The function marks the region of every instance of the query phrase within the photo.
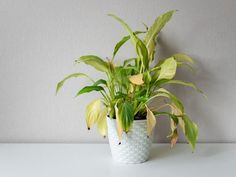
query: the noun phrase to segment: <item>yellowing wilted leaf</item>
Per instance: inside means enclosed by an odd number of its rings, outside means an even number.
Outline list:
[[[177,143],[178,137],[177,129],[175,129],[175,132],[174,130],[170,136],[169,136],[171,139],[171,148],[173,148],[173,146]]]
[[[183,114],[180,109],[178,109],[176,105],[172,103],[171,105],[172,113],[173,114],[177,116],[182,115]],[[185,125],[182,117],[178,117],[179,124],[183,132],[184,134],[185,132]]]
[[[91,103],[87,105],[86,112],[86,121],[88,129],[90,129],[93,125],[94,124],[97,122],[101,109],[101,107],[102,103],[100,99],[98,99],[91,102]]]
[[[130,76],[129,78],[130,82],[136,85],[142,85],[144,83],[143,78],[143,74],[138,74],[136,75]]]
[[[121,139],[123,131],[122,124],[121,120],[119,116],[119,111],[117,105],[115,105],[115,110],[116,118],[117,130],[119,141],[121,141]]]
[[[149,137],[151,135],[154,128],[156,124],[156,120],[155,116],[151,110],[150,112],[150,110],[146,105],[147,117],[146,115],[147,121],[147,133]]]
[[[107,108],[103,108],[100,112],[98,118],[97,124],[99,133],[103,136],[106,137],[107,133],[107,124],[106,120],[107,112]]]
[[[178,139],[177,126],[175,122],[174,123],[173,119],[170,119],[171,134],[167,137],[171,139],[171,148],[175,145]]]

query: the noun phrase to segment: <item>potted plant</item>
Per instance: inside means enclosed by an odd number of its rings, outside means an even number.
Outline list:
[[[188,142],[191,146],[192,150],[194,150],[198,134],[198,127],[189,117],[186,113],[183,105],[177,97],[165,88],[166,85],[173,84],[179,84],[191,87],[197,91],[202,92],[192,83],[174,79],[175,77],[177,68],[184,66],[190,67],[193,62],[192,58],[184,54],[175,54],[164,59],[158,59],[154,65],[156,42],[159,33],[175,12],[175,10],[171,10],[157,17],[150,29],[145,24],[146,31],[134,31],[121,19],[113,14],[108,14],[118,21],[129,34],[122,38],[116,45],[111,59],[103,59],[94,55],[81,56],[75,63],[84,63],[91,66],[100,72],[105,73],[107,79],[100,79],[96,81],[84,73],[75,73],[68,76],[58,83],[56,90],[58,92],[66,80],[76,77],[86,77],[90,80],[92,84],[79,90],[76,96],[94,91],[99,92],[102,97],[93,101],[87,105],[86,112],[86,119],[88,130],[95,124],[97,124],[98,130],[104,137],[108,134],[110,146],[113,157],[116,161],[127,163],[140,163],[146,161],[149,156],[149,152],[152,141],[152,131],[156,124],[156,120],[161,116],[165,116],[170,118],[170,124],[171,132],[169,136],[172,146],[176,144],[178,137],[178,133],[177,126],[180,126],[183,131]],[[115,57],[121,46],[130,40],[136,51],[136,57],[125,59],[122,65],[117,65],[115,61]],[[155,100],[157,103],[150,106],[150,100]],[[145,35],[143,39],[137,36],[141,35]]]

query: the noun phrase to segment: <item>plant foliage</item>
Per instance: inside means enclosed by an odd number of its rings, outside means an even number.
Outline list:
[[[68,76],[57,84],[56,93],[62,87],[65,81],[71,78],[83,76],[89,78],[93,84],[84,87],[77,92],[76,96],[94,91],[99,92],[102,97],[91,102],[86,109],[86,121],[89,130],[96,123],[100,133],[106,137],[107,126],[106,128],[106,116],[116,119],[117,125],[117,130],[120,140],[123,132],[128,132],[132,126],[133,120],[143,119],[147,119],[147,136],[151,135],[156,124],[156,120],[162,116],[170,118],[171,135],[167,136],[171,139],[171,147],[178,141],[178,125],[181,128],[193,150],[194,150],[198,134],[198,127],[189,117],[186,113],[183,105],[180,99],[164,87],[170,84],[178,84],[190,87],[202,93],[203,92],[192,83],[175,79],[177,69],[182,66],[186,66],[192,69],[193,59],[187,55],[178,53],[164,59],[158,60],[156,65],[153,64],[155,57],[155,51],[157,38],[160,32],[170,20],[176,11],[172,10],[159,16],[150,27],[146,27],[147,31],[134,31],[120,18],[112,14],[108,14],[120,23],[122,27],[129,33],[119,41],[115,46],[111,60],[106,60],[94,55],[81,56],[75,63],[83,63],[92,67],[98,71],[106,74],[107,78],[95,81],[83,73],[76,73]],[[117,65],[115,61],[115,57],[121,47],[130,40],[136,52],[136,56],[124,60],[123,65]],[[149,106],[151,99],[161,103],[160,105]],[[140,34],[144,35],[143,39],[139,37]]]

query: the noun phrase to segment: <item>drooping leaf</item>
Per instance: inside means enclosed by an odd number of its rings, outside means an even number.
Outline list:
[[[165,79],[172,79],[175,75],[177,66],[177,62],[175,61],[173,57],[171,57],[167,59],[160,65],[161,68],[160,73],[158,77],[158,80]]]
[[[184,115],[183,118],[184,126],[185,124],[184,128],[185,138],[186,136],[187,140],[191,146],[192,147],[192,151],[196,150],[195,149],[196,142],[198,137],[198,128],[197,124],[196,124],[186,115]]]
[[[98,119],[97,124],[99,133],[104,137],[106,137],[107,133],[107,124],[106,120],[108,111],[107,108],[103,108],[100,112],[98,116]]]
[[[146,44],[148,51],[150,59],[153,60],[155,51],[156,44],[156,40],[157,36],[162,29],[165,25],[171,18],[173,14],[176,10],[172,10],[163,14],[156,18],[156,19],[153,24],[149,29],[144,39],[144,43]]]
[[[158,92],[155,92],[155,93],[148,101],[157,97],[166,97],[170,99],[177,107],[177,108],[181,110],[181,112],[184,112],[184,108],[182,103],[181,102],[176,96],[165,89],[163,88],[161,88],[156,91]]]
[[[194,63],[193,59],[189,56],[185,54],[177,53],[179,54],[175,54],[171,57],[175,57],[173,58],[178,62],[185,62]]]
[[[147,117],[146,115],[147,121],[147,134],[149,137],[152,133],[153,129],[154,129],[156,124],[156,120],[155,116],[151,110],[147,107],[147,106],[146,104]]]
[[[57,84],[56,92],[57,94],[60,89],[61,89],[65,82],[66,81],[71,78],[82,77],[86,77],[90,79],[90,80],[94,82],[89,76],[83,73],[74,73],[72,74],[71,74],[66,77],[61,81]]]
[[[194,73],[196,71],[194,67],[191,65],[185,62],[177,62],[177,67],[184,67],[188,69],[192,72]]]
[[[121,120],[122,124],[122,127],[125,132],[128,132],[133,122],[134,118],[134,112],[132,104],[128,102],[124,102],[121,106],[121,108],[119,112],[119,116]]]
[[[178,131],[176,125],[174,125],[174,122],[171,118],[170,122],[171,120],[171,126],[173,126],[171,129],[172,133],[171,131],[171,134],[167,136],[167,137],[171,139],[171,147],[172,149],[177,142],[178,138]]]
[[[106,86],[107,86],[107,81],[103,79],[100,79],[98,80],[92,85],[97,86],[101,84],[102,84]]]
[[[178,139],[178,133],[177,126],[178,124],[172,119],[170,119],[170,122],[171,134],[167,137],[171,139],[171,148],[175,145]],[[180,110],[172,103],[173,104],[170,104],[171,109],[171,113],[172,115],[181,116],[182,114]],[[180,117],[177,117],[178,121],[179,124]],[[181,118],[182,120],[182,117]]]
[[[96,56],[92,55],[87,55],[85,56],[81,56],[80,59],[76,60],[76,63],[84,62],[86,64],[91,66],[100,71],[104,72],[108,72],[109,68],[108,63],[103,60],[100,58]]]
[[[98,120],[101,109],[102,103],[100,99],[96,99],[98,100],[95,100],[88,104],[86,108],[86,123],[89,130],[97,121]]]
[[[143,78],[143,74],[136,74],[138,75],[133,75],[129,77],[129,81],[134,84],[137,85],[142,85],[144,83]]]
[[[167,116],[167,117],[172,119],[176,125],[177,123],[178,125],[179,119],[178,121],[178,116],[175,115],[168,112],[154,112],[154,115],[158,117],[161,116]]]
[[[113,52],[113,59],[117,53],[122,46],[130,39],[130,35],[123,37],[116,45]],[[146,33],[142,31],[137,31],[133,33],[136,35],[143,33]]]
[[[161,85],[172,84],[178,84],[190,87],[201,93],[203,93],[203,91],[199,89],[196,85],[190,82],[187,82],[179,80],[166,80],[166,81],[161,84]]]
[[[94,91],[104,91],[104,88],[100,86],[93,85],[91,86],[87,86],[83,87],[80,91],[79,89],[79,92],[75,95],[78,96],[82,94],[87,93]]]
[[[119,144],[121,142],[122,132],[123,134],[122,122],[119,112],[119,110],[117,106],[117,103],[115,106],[116,123],[117,129],[117,133],[119,141]]]

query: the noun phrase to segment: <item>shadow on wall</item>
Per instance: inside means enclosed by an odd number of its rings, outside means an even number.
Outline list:
[[[176,85],[171,85],[166,88],[171,91],[181,99],[184,105],[186,112],[199,126],[199,142],[216,142],[216,139],[224,139],[225,135],[221,132],[220,127],[214,119],[217,115],[217,112],[209,110],[213,109],[214,105],[209,105],[208,99],[214,98],[210,95],[217,95],[221,90],[217,90],[216,83],[220,82],[218,78],[216,78],[214,74],[209,71],[203,61],[206,60],[197,56],[192,56],[191,53],[186,53],[194,59],[195,63],[195,67],[196,71],[192,72],[186,68],[177,69],[176,79],[180,79],[184,81],[194,82],[198,87],[204,91],[207,96],[207,100],[203,96],[192,89],[187,87]],[[163,40],[161,34],[158,39],[158,47],[156,51],[157,58],[159,59],[168,57],[174,54],[183,52],[178,47],[173,44]],[[158,119],[157,126],[154,133],[154,142],[169,142],[169,140],[166,136],[170,134],[170,124],[169,119],[163,118],[165,117],[161,117]],[[185,139],[181,130],[179,130],[180,137],[178,142],[185,142]],[[210,137],[216,137],[215,140],[205,138],[206,133]]]

